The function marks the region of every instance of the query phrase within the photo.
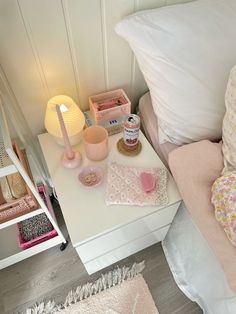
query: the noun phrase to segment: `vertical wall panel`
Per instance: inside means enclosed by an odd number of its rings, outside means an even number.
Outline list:
[[[0,62],[13,92],[21,107],[24,114],[27,118],[30,127],[34,133],[38,133],[42,129],[45,104],[47,97],[47,91],[46,91],[40,76],[25,28],[22,19],[17,2],[14,0],[1,0],[0,5]]]
[[[141,10],[157,8],[158,7],[164,6],[166,2],[166,0],[136,0],[137,2],[137,11]]]
[[[122,0],[118,1],[114,0],[101,0],[102,8],[103,30],[105,40],[104,41],[104,51],[105,57],[107,64],[107,72],[108,84],[107,88],[112,89],[120,87],[124,87],[129,96],[131,91],[130,88],[130,84],[132,77],[132,53],[127,43],[115,33],[114,27],[123,17],[133,13],[134,9],[133,1]]]
[[[75,79],[68,40],[67,31],[64,18],[61,1],[59,0],[39,0],[20,0],[19,2],[21,11],[34,55],[40,72],[48,90],[48,96],[51,97],[60,94],[67,94],[76,100],[77,100],[78,96],[75,83]]]
[[[84,110],[88,105],[88,96],[102,91],[106,89],[105,78],[105,73],[103,53],[103,39],[102,30],[101,11],[100,0],[66,0],[66,5],[68,10],[75,54],[77,62],[80,80],[80,91],[79,89],[81,106]]]
[[[166,0],[166,5],[169,5],[181,3],[191,2],[193,0]]]

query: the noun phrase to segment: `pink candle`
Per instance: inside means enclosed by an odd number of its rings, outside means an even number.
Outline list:
[[[60,105],[56,105],[56,109],[60,126],[64,141],[65,146],[65,150],[66,156],[68,159],[74,159],[75,155],[72,149],[69,139],[64,122],[60,108]]]

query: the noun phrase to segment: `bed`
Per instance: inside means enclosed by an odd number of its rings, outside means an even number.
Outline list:
[[[236,249],[229,241],[223,229],[214,217],[214,208],[211,202],[211,187],[216,178],[220,177],[223,167],[223,158],[221,144],[223,119],[227,112],[225,104],[225,93],[230,72],[236,62],[236,43],[235,39],[236,19],[236,2],[232,0],[197,0],[192,2],[140,12],[125,18],[116,27],[116,32],[128,42],[134,53],[150,91],[139,100],[139,112],[145,134],[162,160],[170,169],[175,179],[183,199],[182,203],[171,227],[163,243],[163,248],[172,273],[180,289],[192,300],[198,303],[206,314],[236,314]],[[235,84],[235,101],[236,99],[236,82]]]
[[[164,163],[168,163],[183,196],[189,206],[182,202],[174,221],[165,239],[162,244],[167,260],[176,282],[182,291],[193,301],[197,302],[202,309],[207,313],[222,314],[232,314],[236,313],[236,274],[235,270],[236,250],[227,239],[225,234],[216,221],[214,217],[214,211],[211,204],[209,195],[211,184],[220,173],[223,166],[222,161],[223,161],[220,144],[204,141],[195,149],[190,148],[186,153],[187,146],[181,149],[176,145],[168,143],[164,144],[159,144],[157,133],[157,120],[154,113],[151,102],[150,94],[146,93],[139,101],[139,112],[146,135],[155,150],[161,157]],[[200,154],[203,150],[205,151],[197,168],[192,166],[191,154]],[[194,174],[201,186],[205,181],[208,188],[202,190],[202,194],[199,199],[196,183],[194,179]],[[198,203],[202,201],[205,195],[205,207]],[[192,189],[195,191],[195,197],[188,192]],[[180,183],[182,179],[181,173],[183,174],[184,182]],[[191,179],[193,181],[192,186],[190,184]],[[188,174],[185,168],[189,169]],[[187,184],[190,188],[186,188]],[[214,168],[210,167],[212,164]]]

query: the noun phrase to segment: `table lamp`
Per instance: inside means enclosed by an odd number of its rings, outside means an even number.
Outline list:
[[[59,105],[63,120],[65,125],[69,140],[71,145],[75,145],[81,140],[82,136],[82,131],[84,127],[85,123],[85,119],[83,114],[79,107],[75,103],[70,97],[63,95],[59,95],[52,98],[48,100],[45,118],[45,127],[49,134],[55,137],[58,144],[64,145],[65,143],[63,139],[63,135],[61,129],[56,108],[57,105]]]

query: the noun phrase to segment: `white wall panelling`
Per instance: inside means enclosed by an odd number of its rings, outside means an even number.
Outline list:
[[[89,0],[85,1],[81,0],[65,0],[63,2],[67,9],[68,13],[68,23],[70,26],[72,37],[73,49],[73,53],[76,59],[77,66],[76,70],[80,79],[80,87],[79,91],[80,103],[81,108],[85,109],[87,107],[88,95],[104,90],[105,86],[104,64],[103,53],[103,38],[102,34],[101,7],[100,1],[96,0]]]
[[[6,1],[0,1],[0,40],[1,44],[0,49],[0,60],[2,68],[8,80],[10,86],[24,113],[28,118],[30,126],[34,131],[38,131],[42,126],[42,107],[40,108],[47,98],[42,83],[29,40],[24,25],[19,7],[17,1],[11,0]]]
[[[0,82],[0,86],[8,84],[12,94],[20,105],[30,127],[34,134],[41,133],[44,128],[43,121],[47,101],[51,96],[62,93],[71,96],[85,110],[88,106],[88,96],[103,91],[119,87],[123,87],[131,99],[134,106],[141,95],[145,92],[147,88],[133,55],[127,43],[114,33],[114,26],[121,18],[138,10],[152,8],[178,2],[186,2],[186,0],[80,0],[0,0],[0,64],[4,73],[0,79],[7,82]]]

